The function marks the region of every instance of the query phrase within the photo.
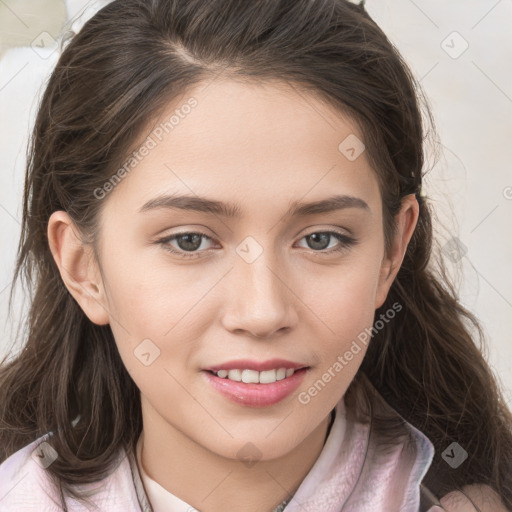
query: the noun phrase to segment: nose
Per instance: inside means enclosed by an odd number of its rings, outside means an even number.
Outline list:
[[[266,258],[266,250],[254,261],[249,263],[241,258],[235,258],[235,265],[224,285],[224,291],[226,299],[224,303],[225,307],[222,320],[225,328],[234,334],[247,333],[256,338],[267,338],[287,332],[296,326],[298,318],[297,306],[298,300],[287,280],[287,276],[276,264],[274,259]]]

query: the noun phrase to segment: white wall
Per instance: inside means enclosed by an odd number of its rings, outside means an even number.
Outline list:
[[[505,386],[510,401],[512,396],[512,119],[512,1],[492,0],[423,0],[368,0],[366,8],[401,52],[417,76],[431,103],[444,152],[443,158],[430,174],[427,191],[434,201],[441,221],[448,229],[442,232],[441,245],[456,236],[465,247],[458,254],[466,252],[460,261],[463,269],[461,292],[462,303],[477,314],[484,326],[489,340],[489,360]],[[455,213],[456,222],[450,220]]]
[[[508,397],[512,400],[512,271],[512,173],[511,169],[512,151],[512,0],[368,0],[366,5],[369,12],[399,49],[418,77],[431,103],[444,150],[443,158],[430,174],[426,191],[435,203],[440,220],[447,229],[438,228],[441,246],[454,237],[461,241],[462,252],[458,252],[463,271],[461,289],[461,301],[481,319],[489,339],[489,360],[503,383]],[[0,150],[2,166],[0,179],[0,352],[12,337],[6,317],[8,292],[20,226],[25,144],[34,111],[36,96],[57,56],[51,36],[42,34],[37,48],[16,48],[4,51],[0,66]],[[68,13],[76,14],[88,3],[82,0],[69,0]],[[1,16],[15,16],[5,9],[0,11]],[[449,267],[455,269],[455,263],[448,258]],[[48,6],[63,0],[48,0]]]

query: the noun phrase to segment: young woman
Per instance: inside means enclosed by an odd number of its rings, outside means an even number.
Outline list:
[[[46,88],[35,125],[27,169],[22,232],[14,281],[22,275],[34,288],[24,349],[0,368],[0,510],[200,511],[285,512],[394,511],[504,511],[512,509],[512,416],[476,343],[483,335],[476,317],[461,305],[440,260],[432,260],[431,205],[422,189],[424,132],[418,86],[401,56],[361,6],[338,0],[115,0],[94,16],[66,46]]]

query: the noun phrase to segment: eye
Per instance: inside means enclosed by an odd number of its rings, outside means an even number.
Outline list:
[[[350,247],[356,244],[356,240],[353,238],[336,231],[317,231],[304,236],[301,240],[306,240],[311,249],[315,249],[314,252],[325,253],[329,254],[330,253],[346,250]],[[338,241],[338,245],[333,248],[329,246],[329,242],[333,241],[333,239]]]
[[[183,232],[168,236],[157,241],[159,244],[163,245],[164,249],[183,258],[198,257],[207,249],[203,244],[203,240],[213,241],[211,237],[201,232]],[[300,240],[305,239],[310,247],[314,252],[322,254],[328,254],[346,250],[357,243],[356,239],[335,231],[317,231],[304,236]],[[332,240],[338,241],[338,245],[333,248],[329,247]],[[173,246],[170,242],[175,242],[177,247]]]
[[[204,249],[202,242],[204,238],[211,241],[213,240],[205,234],[200,232],[185,232],[181,233],[177,233],[159,240],[158,243],[162,244],[165,249],[172,253],[177,254],[182,257],[191,257],[200,256],[197,252],[200,248]],[[178,249],[174,248],[169,242],[176,241]]]

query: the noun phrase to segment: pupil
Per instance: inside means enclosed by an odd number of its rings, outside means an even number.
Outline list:
[[[330,234],[326,233],[313,233],[315,234],[308,235],[309,240],[314,242],[311,244],[312,248],[319,249],[321,250],[326,248],[328,245],[329,237],[330,239]],[[318,239],[322,240],[318,247],[318,243],[317,241]]]
[[[201,235],[197,234],[186,234],[184,235],[180,235],[177,240],[178,240],[178,244],[180,248],[186,251],[193,251],[199,248],[201,243]],[[185,244],[179,242],[185,240]],[[189,242],[191,238],[194,242]]]

